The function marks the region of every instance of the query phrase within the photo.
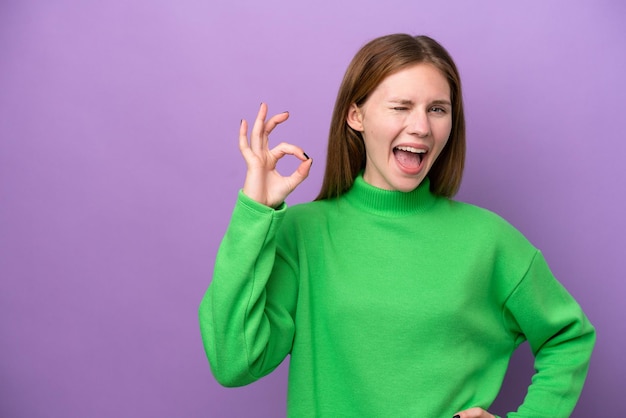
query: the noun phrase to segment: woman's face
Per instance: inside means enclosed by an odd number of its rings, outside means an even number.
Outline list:
[[[450,135],[452,124],[452,108],[450,96],[450,87],[445,77],[436,67],[427,63],[420,63],[401,70],[385,78],[376,88],[360,108],[354,104],[350,108],[347,119],[349,126],[362,134],[366,151],[366,163],[363,177],[366,182],[378,188],[407,192],[415,189],[424,179],[445,146]]]

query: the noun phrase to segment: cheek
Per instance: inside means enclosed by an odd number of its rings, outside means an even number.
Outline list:
[[[443,148],[449,139],[450,135],[451,135],[452,127],[451,120],[450,122],[444,123],[437,127],[437,130],[435,134],[435,139],[441,143]]]
[[[436,143],[437,153],[436,157],[438,157],[445,148],[446,147],[450,137],[451,133],[451,127],[449,126],[444,126],[446,127],[442,127],[441,131],[438,132],[436,136]]]
[[[383,136],[381,133],[380,127],[374,127],[368,126],[362,133],[362,137],[366,148],[375,148],[379,146],[382,141]]]
[[[439,150],[440,154],[442,150],[446,147],[449,140],[449,138],[450,134],[448,133],[442,140],[440,144],[440,152]]]

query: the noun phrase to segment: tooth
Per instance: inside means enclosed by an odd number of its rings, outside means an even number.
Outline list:
[[[400,147],[396,147],[400,150],[415,153],[425,153],[426,151],[422,149],[418,149],[413,147],[403,146],[398,146]]]

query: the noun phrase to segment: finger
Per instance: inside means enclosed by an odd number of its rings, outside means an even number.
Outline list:
[[[491,414],[483,409],[478,407],[474,407],[463,411],[457,412],[452,418],[496,418]]]
[[[246,120],[242,119],[240,126],[239,135],[239,148],[241,153],[246,161],[249,162],[249,158],[255,156],[250,147],[248,140],[247,133],[248,125]]]
[[[242,152],[244,151],[242,150],[249,148],[249,144],[247,136],[247,121],[243,118],[240,123],[239,136],[239,147]]]
[[[313,161],[300,147],[286,143],[282,143],[270,150],[277,161],[286,155],[293,155],[302,161],[295,171],[289,176],[285,178],[289,186],[289,192],[293,191],[294,189],[308,177]]]
[[[301,163],[298,167],[288,178],[288,180],[291,185],[292,190],[305,180],[308,176],[310,172],[312,165],[313,160],[309,158]]]
[[[279,144],[270,151],[273,156],[277,161],[286,155],[293,155],[300,159],[300,160],[305,161],[310,158],[304,153],[303,149],[295,145],[283,142]]]
[[[269,135],[278,124],[282,123],[288,119],[289,117],[289,112],[286,111],[279,114],[275,115],[266,122],[264,130],[264,134],[266,138],[266,141],[269,137]]]
[[[267,137],[264,133],[265,127],[265,121],[267,114],[268,109],[266,103],[262,103],[257,114],[252,130],[250,138],[250,143],[252,150],[256,153],[261,152],[267,145]]]

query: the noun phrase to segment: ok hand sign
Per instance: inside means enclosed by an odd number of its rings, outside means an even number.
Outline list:
[[[243,191],[247,196],[258,202],[271,207],[278,207],[285,199],[308,175],[313,161],[306,155],[300,147],[286,143],[281,143],[270,150],[268,143],[270,134],[277,125],[287,120],[289,116],[288,111],[275,115],[266,121],[268,109],[266,104],[262,103],[256,118],[249,140],[247,134],[248,125],[246,120],[242,120],[239,135],[239,148],[246,162],[247,170]],[[277,162],[286,155],[293,155],[302,161],[298,168],[289,176],[282,176],[276,169]]]

